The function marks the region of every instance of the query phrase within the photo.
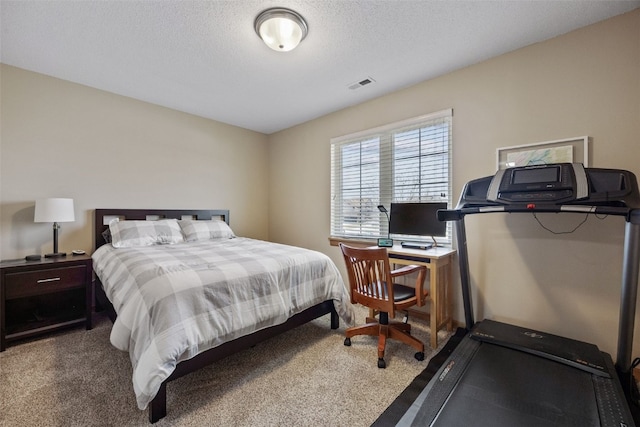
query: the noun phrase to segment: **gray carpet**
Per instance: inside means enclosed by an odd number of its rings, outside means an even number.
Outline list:
[[[251,426],[369,426],[425,367],[432,353],[427,343],[425,361],[414,360],[414,349],[394,341],[388,342],[386,354],[387,369],[377,369],[377,339],[370,337],[353,337],[351,347],[344,347],[344,325],[337,331],[330,329],[328,315],[171,383],[167,387],[168,415],[156,426],[193,426],[216,425]],[[91,331],[75,329],[46,336],[40,339],[9,346],[0,356],[0,426],[148,426],[147,411],[137,409],[131,383],[131,367],[127,353],[116,350],[108,341],[112,323],[104,317],[98,317],[96,327]],[[424,320],[412,319],[413,335],[429,343],[429,331]],[[363,322],[366,311],[358,306],[358,322]],[[450,335],[440,331],[440,348]]]

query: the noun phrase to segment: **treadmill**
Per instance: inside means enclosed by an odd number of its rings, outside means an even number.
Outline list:
[[[398,422],[398,426],[463,426],[486,427],[599,426],[626,427],[635,425],[629,404],[631,393],[635,386],[632,380],[631,357],[637,293],[640,252],[640,197],[635,175],[626,170],[587,168],[578,163],[559,163],[537,166],[516,167],[499,170],[495,175],[470,181],[465,185],[456,209],[438,211],[438,220],[453,222],[455,226],[466,328],[467,332]],[[468,214],[499,213],[564,212],[624,216],[625,232],[621,303],[619,322],[617,356],[615,366],[611,357],[592,344],[487,319],[475,323],[470,287],[469,263],[464,219]]]

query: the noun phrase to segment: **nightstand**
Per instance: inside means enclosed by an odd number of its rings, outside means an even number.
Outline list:
[[[84,324],[87,330],[92,329],[92,322],[94,291],[92,277],[92,261],[89,255],[76,255],[57,258],[43,258],[37,261],[15,260],[0,262],[0,351],[4,351],[8,342],[25,338],[68,327]]]

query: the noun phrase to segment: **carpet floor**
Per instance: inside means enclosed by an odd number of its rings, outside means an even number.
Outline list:
[[[415,361],[413,348],[395,341],[388,341],[385,357],[387,369],[377,369],[377,339],[373,337],[353,337],[351,347],[344,346],[344,325],[337,330],[330,330],[328,315],[316,320],[170,383],[167,387],[167,417],[159,421],[156,426],[195,426],[214,425],[237,426],[370,426],[378,417],[427,365],[430,358],[437,352],[429,347],[429,330],[424,320],[411,319],[414,335],[426,343],[425,361]],[[109,342],[111,323],[106,317],[98,316],[93,330],[73,329],[26,342],[12,344],[0,356],[0,426],[148,426],[147,412],[137,408],[131,382],[132,371],[128,354],[115,349]],[[366,309],[357,306],[358,323],[364,322]],[[441,330],[439,337],[440,349],[451,334]]]

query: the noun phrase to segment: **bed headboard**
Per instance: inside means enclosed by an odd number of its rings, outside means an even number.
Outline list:
[[[220,219],[229,224],[229,210],[204,210],[148,209],[96,209],[94,213],[94,228],[95,248],[98,248],[106,243],[102,234],[108,227],[109,221],[115,218],[122,220],[147,220],[170,219],[190,219],[203,220]]]

